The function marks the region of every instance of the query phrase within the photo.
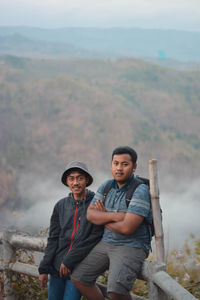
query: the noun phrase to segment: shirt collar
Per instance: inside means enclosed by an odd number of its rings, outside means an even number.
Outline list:
[[[119,190],[120,191],[125,191],[128,187],[133,181],[135,176],[133,175],[132,175],[128,182],[127,181],[127,185],[126,183],[122,188],[121,186],[120,190],[117,184],[117,182],[118,181],[114,180],[114,187],[113,185],[114,188]]]

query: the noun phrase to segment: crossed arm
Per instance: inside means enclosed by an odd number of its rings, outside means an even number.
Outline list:
[[[126,235],[133,233],[142,222],[144,218],[144,217],[141,216],[136,214],[131,213],[119,212],[107,212],[105,207],[102,201],[97,200],[93,206],[91,203],[87,211],[87,219],[91,222],[98,225],[103,225],[108,229],[114,232],[122,234],[128,234]]]

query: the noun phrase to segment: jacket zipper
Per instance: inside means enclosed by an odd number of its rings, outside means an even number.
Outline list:
[[[67,253],[69,253],[71,249],[73,244],[73,240],[75,232],[76,226],[76,220],[78,208],[78,201],[76,204],[76,207],[74,215],[73,226],[73,230],[71,236],[71,240],[69,249]]]
[[[80,223],[81,217],[79,217],[76,230],[76,235],[78,232],[79,225]]]

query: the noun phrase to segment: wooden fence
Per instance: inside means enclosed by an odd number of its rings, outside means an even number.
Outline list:
[[[2,233],[0,233],[0,240],[2,244],[2,251],[3,253],[2,258],[1,271],[6,270],[6,272],[3,272],[4,280],[4,300],[14,300],[15,296],[14,292],[11,287],[11,277],[13,272],[20,273],[36,277],[38,277],[38,270],[36,265],[32,265],[24,263],[18,261],[15,255],[18,249],[24,249],[26,250],[43,252],[46,246],[46,239],[42,238],[29,236],[9,231],[5,231]],[[172,299],[181,300],[192,300],[197,299],[192,295],[180,285],[165,272],[165,264],[157,262],[151,262],[145,261],[142,271],[140,279],[146,280],[148,283],[148,300],[161,300],[166,299],[169,295]],[[106,286],[99,284],[106,298],[107,295],[106,290]],[[137,300],[144,300],[146,299],[132,294],[132,299]]]

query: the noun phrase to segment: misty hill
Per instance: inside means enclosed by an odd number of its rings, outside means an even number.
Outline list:
[[[77,57],[81,56],[82,57],[86,56],[88,57],[93,54],[83,49],[79,49],[73,46],[66,43],[56,42],[52,42],[36,40],[31,40],[31,39],[21,35],[21,34],[16,33],[14,34],[4,36],[0,36],[0,54],[5,54],[22,56],[35,57],[61,57],[65,58],[70,57]]]
[[[149,58],[158,59],[160,62],[171,59],[181,61],[200,61],[200,32],[190,32],[174,30],[162,30],[131,28],[109,28],[105,29],[95,28],[65,28],[51,29],[24,27],[0,27],[0,34],[1,38],[7,38],[13,39],[16,34],[20,35],[31,40],[55,43],[59,45],[50,44],[51,54],[64,54],[66,43],[66,56],[70,51],[67,45],[72,45],[71,53],[73,50],[73,46],[76,50],[74,54],[79,54],[102,58],[131,57]],[[14,54],[13,50],[14,50],[12,41],[10,44],[10,53]],[[36,50],[32,44],[33,50]],[[31,43],[29,43],[29,47],[31,47]],[[40,52],[39,47],[37,52]]]
[[[111,152],[115,146],[126,144],[133,146],[139,153],[139,165],[138,174],[148,176],[148,159],[154,157],[158,159],[160,176],[165,185],[169,176],[173,180],[168,186],[172,189],[176,187],[187,179],[193,180],[199,175],[200,159],[200,132],[199,128],[200,112],[200,71],[178,71],[161,67],[135,59],[105,60],[84,59],[57,60],[45,60],[27,59],[10,56],[0,57],[0,180],[1,184],[0,191],[1,206],[15,207],[17,200],[20,204],[26,196],[19,193],[19,182],[22,174],[31,173],[48,178],[60,173],[68,161],[78,159],[86,161],[92,171],[109,173],[109,165]]]

